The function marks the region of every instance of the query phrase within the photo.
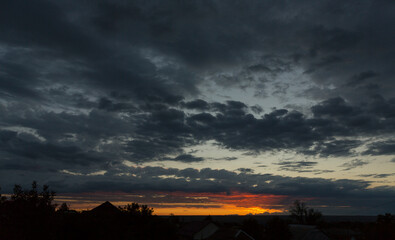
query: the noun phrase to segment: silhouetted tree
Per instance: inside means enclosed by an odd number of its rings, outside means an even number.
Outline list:
[[[1,191],[1,186],[0,189],[0,204],[4,203],[5,202],[7,198],[4,196],[2,196]]]
[[[312,208],[308,208],[305,203],[298,200],[296,200],[290,208],[291,217],[295,219],[297,223],[304,224],[316,224],[321,218],[322,217],[322,213]]]
[[[393,216],[393,215],[389,213],[385,213],[385,215],[378,215],[377,218],[377,223],[382,224],[388,224],[395,223],[395,216]]]
[[[61,212],[62,214],[62,212],[66,212],[70,210],[68,204],[67,206],[67,202],[66,204],[65,202],[61,204],[57,211],[57,212]]]
[[[307,212],[306,219],[306,223],[309,224],[313,225],[319,223],[322,219],[322,214],[321,212],[316,210],[312,208],[309,208]]]
[[[120,210],[128,214],[128,215],[137,216],[152,216],[153,212],[154,212],[153,208],[151,208],[146,205],[140,205],[137,203],[130,203],[132,204],[127,204],[127,205],[123,207],[119,207]]]
[[[4,213],[4,209],[3,208],[5,207],[5,203],[7,199],[4,195],[3,197],[1,193],[1,187],[0,190],[0,224],[1,224]]]
[[[52,238],[47,234],[43,234],[52,228],[53,221],[51,219],[55,210],[56,206],[53,202],[55,194],[53,191],[49,191],[49,186],[44,185],[41,192],[38,191],[37,183],[34,181],[30,190],[23,190],[20,185],[15,185],[10,199],[3,199],[1,204],[0,213],[1,218],[0,221],[0,239],[33,239],[37,236],[44,235],[41,239]]]
[[[152,216],[153,212],[154,212],[153,208],[151,208],[146,205],[141,205],[140,211],[142,216]]]
[[[292,217],[299,223],[304,223],[305,221],[305,216],[307,212],[307,208],[305,204],[305,203],[298,201],[300,200],[295,200],[289,211],[290,211]]]
[[[376,223],[373,229],[370,229],[370,231],[368,234],[368,239],[382,240],[392,239],[390,240],[395,239],[395,218],[392,214],[388,213],[384,214],[386,215],[378,215],[377,218]]]
[[[37,182],[33,181],[31,190],[23,190],[20,185],[15,185],[13,190],[13,194],[11,196],[11,202],[17,205],[28,207],[32,209],[38,209],[41,211],[46,211],[53,212],[57,206],[53,202],[55,196],[55,192],[49,190],[49,186],[44,185],[41,192],[37,192]]]
[[[80,213],[69,209],[69,206],[64,202],[55,213],[56,206],[53,201],[56,194],[49,190],[48,186],[44,186],[41,192],[38,190],[37,183],[33,181],[31,189],[25,190],[19,185],[15,185],[13,193],[8,199],[0,195],[0,239],[13,240],[17,240],[38,239],[42,240],[53,239],[61,240],[76,239],[96,240],[105,239],[124,239],[147,240],[161,239],[165,240],[170,239],[177,239],[177,224],[167,219],[158,217],[153,215],[154,210],[146,205],[140,205],[137,203],[131,203],[119,209],[123,211],[116,211],[105,215],[95,214],[90,214],[89,211]]]

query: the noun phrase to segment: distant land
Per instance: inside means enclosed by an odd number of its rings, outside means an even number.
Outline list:
[[[226,223],[242,223],[246,219],[252,217],[257,220],[261,224],[265,223],[275,216],[279,218],[285,220],[291,217],[288,215],[246,215],[242,216],[230,215],[225,216],[221,215],[222,216],[211,216],[214,221]],[[324,221],[329,223],[338,222],[361,222],[363,223],[374,222],[377,220],[377,216],[360,216],[356,215],[350,216],[328,216],[324,215],[323,218]],[[204,220],[207,216],[183,216],[177,215],[181,220],[186,222],[195,221],[200,221]],[[167,217],[165,216],[159,216],[162,217]]]

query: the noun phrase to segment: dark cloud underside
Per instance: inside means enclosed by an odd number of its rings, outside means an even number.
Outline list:
[[[307,178],[292,178],[254,174],[255,169],[239,168],[236,172],[188,169],[148,169],[151,176],[144,175],[139,178],[121,178],[127,171],[124,160],[137,164],[166,161],[189,164],[220,160],[244,161],[240,158],[217,156],[207,159],[185,149],[214,142],[218,148],[258,155],[282,151],[293,152],[315,160],[277,162],[278,171],[319,174],[335,171],[330,169],[319,169],[320,159],[354,158],[338,167],[348,171],[368,164],[364,157],[373,156],[378,157],[395,155],[395,95],[394,91],[395,33],[395,3],[391,1],[296,1],[284,3],[280,1],[97,1],[27,1],[15,0],[0,2],[0,97],[0,182],[6,184],[30,181],[34,178],[52,179],[51,184],[66,191],[86,191],[143,189],[177,191],[229,191],[231,186],[246,177],[249,182],[240,186],[243,191],[313,196],[315,191],[353,198],[362,193],[369,183],[359,181],[318,179],[313,183]],[[377,194],[384,199],[394,193],[389,186],[367,190],[369,197]],[[168,178],[158,178],[159,174],[194,177],[192,182]],[[256,188],[246,186],[259,180],[278,181],[274,184]],[[217,187],[211,180],[200,180],[210,176],[224,178]],[[384,172],[364,177],[383,178],[393,176]],[[280,106],[270,109],[269,105],[278,102]],[[144,169],[131,169],[135,175]],[[91,175],[106,170],[103,176]],[[68,182],[82,182],[72,187]],[[293,81],[290,76],[301,76]]]

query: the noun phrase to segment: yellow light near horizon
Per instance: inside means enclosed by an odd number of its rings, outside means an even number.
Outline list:
[[[269,214],[278,213],[280,214],[284,212],[284,209],[275,209],[256,207],[238,207],[234,205],[223,205],[219,207],[210,207],[211,204],[206,204],[208,205],[201,204],[201,207],[189,207],[188,204],[184,204],[186,206],[182,206],[183,204],[174,204],[174,207],[154,207],[154,215],[167,216],[172,214],[177,215],[232,215],[265,214],[265,213]],[[92,202],[88,203],[83,203],[73,204],[72,209],[79,211],[89,210],[101,204],[101,203]],[[125,202],[112,202],[116,206],[121,206],[125,205]]]
[[[225,205],[219,208],[191,208],[187,207],[169,208],[159,208],[155,209],[155,214],[165,216],[163,215],[168,215],[172,214],[177,215],[232,215],[263,214],[283,213],[285,211],[282,209],[269,209],[257,207],[244,208],[242,207],[237,207],[233,205]]]
[[[101,204],[105,200],[110,199],[111,203],[117,206],[124,206],[129,203],[134,202],[138,202],[153,208],[156,215],[168,215],[172,214],[177,215],[235,215],[284,213],[286,211],[282,204],[279,204],[279,200],[283,199],[287,196],[275,195],[255,194],[238,192],[226,193],[189,193],[181,192],[163,193],[159,192],[143,193],[137,200],[136,194],[114,193],[107,193],[97,192],[99,193],[80,194],[72,196],[58,196],[56,200],[58,204],[65,202],[70,204],[71,209],[80,210],[89,210]],[[168,196],[172,201],[165,201]],[[155,196],[160,196],[159,198]]]

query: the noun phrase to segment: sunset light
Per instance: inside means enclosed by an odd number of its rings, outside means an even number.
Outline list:
[[[208,240],[238,239],[259,240],[292,238],[291,232],[316,231],[322,239],[395,239],[395,215],[395,0],[286,0],[106,0],[92,1],[70,0],[0,0],[0,239],[33,239],[33,233],[53,239],[109,239],[162,240],[162,235],[171,240],[203,239]],[[347,236],[337,236],[334,230],[341,221],[359,229],[339,225]],[[68,236],[67,227],[75,228]],[[23,225],[26,231],[18,231]]]
[[[238,192],[224,193],[207,193],[165,192],[141,192],[138,194],[134,194],[118,192],[113,193],[109,192],[98,192],[94,193],[89,193],[66,195],[60,195],[55,200],[60,203],[64,202],[68,203],[72,207],[81,211],[91,209],[106,200],[110,199],[113,204],[117,206],[123,206],[131,202],[139,202],[155,208],[155,214],[160,215],[168,215],[172,214],[179,215],[230,215],[263,214],[285,214],[290,200],[287,196],[276,195],[256,194]]]

